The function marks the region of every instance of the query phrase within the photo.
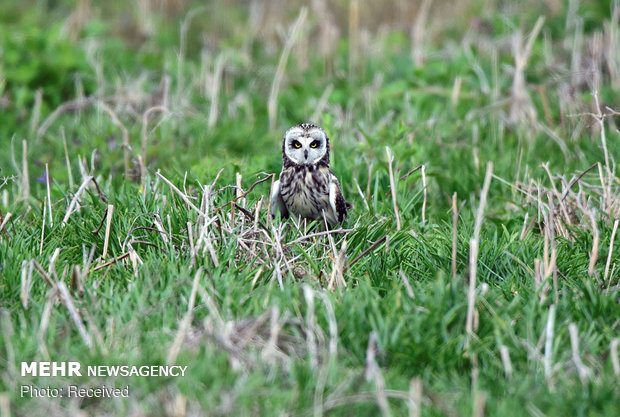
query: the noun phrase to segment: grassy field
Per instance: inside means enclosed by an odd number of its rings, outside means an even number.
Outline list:
[[[620,3],[616,1],[437,2],[325,1],[229,1],[201,3],[184,0],[112,2],[34,1],[3,3],[0,17],[0,416],[122,415],[141,416],[524,416],[617,416],[620,412],[620,244],[617,231],[620,215],[620,181],[615,170],[620,148]],[[332,166],[354,208],[341,228],[325,233],[295,220],[271,220],[267,206],[271,182],[281,169],[281,139],[286,128],[304,121],[316,122],[328,132],[332,146]],[[22,377],[21,361],[78,361],[83,365],[187,365],[185,377]],[[20,395],[21,385],[64,388],[72,383],[85,387],[129,387],[129,398],[28,398]]]

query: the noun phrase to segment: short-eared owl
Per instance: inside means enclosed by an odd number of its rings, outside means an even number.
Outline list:
[[[310,220],[323,219],[323,215],[331,227],[343,221],[350,206],[343,197],[339,181],[330,169],[329,148],[329,139],[324,129],[312,124],[304,123],[293,127],[286,131],[282,144],[283,162],[283,168],[278,181],[274,182],[271,194],[271,212],[274,216],[277,207],[284,218],[288,218],[290,213]]]

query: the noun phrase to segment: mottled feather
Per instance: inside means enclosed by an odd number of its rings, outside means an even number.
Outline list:
[[[329,168],[329,139],[323,130],[317,126],[310,124],[301,124],[289,129],[285,135],[282,146],[283,154],[283,168],[279,180],[274,183],[271,196],[271,211],[274,216],[278,208],[283,218],[288,218],[290,213],[311,220],[326,219],[329,225],[333,226],[343,221],[350,206],[344,199],[338,180]]]

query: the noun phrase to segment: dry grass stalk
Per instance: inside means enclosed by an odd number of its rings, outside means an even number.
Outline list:
[[[31,289],[33,269],[34,268],[33,263],[25,260],[22,261],[21,276],[21,291],[20,296],[24,309],[28,309],[30,291]]]
[[[187,47],[187,33],[192,20],[195,16],[204,11],[207,8],[203,6],[201,7],[197,7],[189,11],[185,16],[181,22],[180,31],[179,52],[177,56],[177,77],[176,75],[178,89],[177,90],[177,100],[185,93],[184,70],[184,63]]]
[[[41,316],[39,328],[37,334],[38,348],[40,353],[42,357],[49,359],[49,355],[46,347],[45,338],[49,325],[52,310],[56,301],[57,297],[57,288],[53,287],[48,292],[46,297],[46,301]]]
[[[94,319],[90,314],[87,309],[82,309],[80,312],[83,314],[85,321],[88,325],[91,333],[94,334],[94,338],[97,344],[97,348],[100,350],[103,355],[108,355],[108,350],[106,346],[104,341],[103,336],[99,330],[98,331],[97,325]],[[97,306],[95,305],[96,299],[93,297],[91,297],[91,301],[93,302],[93,306]]]
[[[422,225],[426,225],[426,216],[425,211],[426,213],[427,199],[427,186],[425,170],[425,165],[421,165],[421,172],[423,187],[423,194],[422,215]]]
[[[242,181],[242,177],[241,173],[237,172],[235,177],[236,177],[235,197],[235,201],[239,201],[242,208],[245,208],[245,204],[246,200],[243,197]],[[236,204],[231,204],[231,224],[234,228],[235,220],[235,216],[234,218]],[[241,223],[242,229],[245,224],[245,217],[241,215]]]
[[[367,211],[370,211],[370,209],[367,201],[365,196],[364,196],[363,192],[360,187],[359,183],[357,180],[357,178],[353,178],[354,183],[359,194],[362,199],[362,200]]]
[[[457,76],[455,79],[451,96],[451,101],[452,105],[456,107],[458,104],[461,90],[462,80],[461,76]]]
[[[54,121],[62,114],[66,112],[80,109],[90,105],[96,101],[96,97],[80,97],[80,98],[70,101],[64,103],[55,109],[43,122],[39,127],[37,131],[37,139],[41,138],[47,131]]]
[[[28,144],[26,140],[22,140],[22,164],[21,187],[21,199],[26,202],[30,196],[30,185],[28,167]]]
[[[83,179],[90,175],[90,171],[88,167],[88,162],[86,158],[82,158],[82,157],[78,155],[78,165],[81,177]]]
[[[226,353],[233,369],[247,371],[254,369],[261,365],[261,361],[274,365],[280,363],[285,366],[289,365],[293,359],[307,357],[307,344],[300,335],[305,334],[306,330],[300,321],[289,317],[290,313],[286,312],[281,316],[277,307],[272,308],[260,316],[237,321],[224,322],[219,315],[217,307],[212,301],[206,301],[207,307],[213,314],[204,321],[204,329],[187,333],[186,344],[194,345],[200,342],[204,334]],[[322,340],[321,328],[316,327],[315,339]],[[201,296],[211,297],[199,286],[198,291]]]
[[[283,325],[281,321],[279,308],[275,305],[271,310],[269,332],[269,338],[264,348],[261,352],[261,358],[269,364],[275,364],[278,359],[287,359],[280,350],[278,346],[278,342]]]
[[[606,118],[620,115],[618,112],[606,106],[606,112],[604,115],[599,102],[597,90],[592,92],[596,108],[596,113],[589,112],[571,115],[572,116],[589,116],[596,120],[599,128],[601,140],[601,145],[604,151],[605,173],[600,163],[595,164],[586,171],[587,172],[598,166],[600,180],[602,191],[601,210],[606,213],[610,218],[614,218],[620,215],[620,199],[617,192],[612,187],[616,181],[615,172],[615,163],[609,163],[613,158],[609,153],[607,145],[606,132],[604,123]]]
[[[75,211],[76,206],[81,195],[84,192],[88,185],[94,178],[93,176],[86,176],[83,182],[75,194],[68,208],[61,224],[62,227],[65,227],[71,214]]]
[[[474,395],[473,407],[472,414],[473,417],[484,417],[485,413],[486,398],[486,394],[483,392],[476,391]]]
[[[346,252],[347,242],[345,238],[342,243],[340,251],[338,251],[334,248],[332,271],[329,278],[327,287],[331,292],[337,288],[344,287],[348,286],[344,278],[344,274],[346,266],[347,260]],[[327,238],[331,241],[333,240],[330,233]]]
[[[207,91],[209,91],[210,107],[208,121],[208,127],[210,128],[214,127],[217,122],[219,110],[219,94],[224,66],[226,58],[224,53],[220,53],[217,57],[210,84],[206,80],[207,87]]]
[[[566,206],[564,198],[559,198],[560,194],[557,189],[552,175],[549,169],[548,163],[543,163],[541,166],[546,172],[549,178],[552,188],[553,192],[553,196],[557,198],[561,211],[569,225],[572,224],[571,219],[568,213],[568,210]],[[554,204],[550,194],[549,197],[550,205],[549,216],[553,218],[553,212],[554,212],[551,208],[551,204]]]
[[[224,208],[230,205],[232,206],[236,206],[236,202],[240,199],[244,199],[244,197],[248,195],[258,184],[268,181],[270,179],[272,179],[272,183],[271,187],[273,187],[273,179],[275,179],[275,174],[267,174],[267,176],[254,182],[246,192],[241,189],[241,193],[240,193],[232,200],[216,208],[213,212],[214,216],[216,214]],[[221,169],[217,176],[219,176],[224,169]],[[214,184],[211,187],[212,190],[214,188]],[[270,194],[271,197],[271,191]]]
[[[4,229],[6,225],[11,218],[13,213],[9,212],[3,217],[2,221],[0,224],[0,231],[1,233]]]
[[[470,389],[472,395],[476,395],[478,391],[479,368],[478,365],[478,354],[474,353],[470,354],[468,353],[471,363],[471,382]],[[478,327],[476,324],[474,328]],[[477,316],[477,310],[476,313]]]
[[[526,88],[524,72],[531,54],[534,42],[543,26],[545,18],[541,15],[536,22],[529,36],[527,43],[523,46],[523,35],[519,31],[513,38],[512,46],[515,65],[513,81],[511,89],[511,106],[510,110],[509,121],[514,124],[527,122],[536,123],[537,115]]]
[[[411,41],[412,45],[411,56],[414,63],[417,67],[423,66],[425,62],[424,50],[425,36],[425,29],[427,25],[428,16],[432,0],[423,0],[418,12],[415,22],[411,31]]]
[[[264,200],[264,196],[262,194],[255,206],[254,221],[253,226],[255,230],[259,230],[258,229],[260,223],[259,221],[262,205]]]
[[[616,234],[620,220],[620,219],[616,219],[613,226],[612,233],[610,240],[610,245],[607,259],[605,267],[603,282],[607,281],[607,277],[609,276],[609,270],[611,262],[613,250],[614,243]],[[610,275],[609,284],[611,284],[611,279],[612,277]]]
[[[173,251],[174,249],[174,245],[171,243],[173,242],[172,227],[170,214],[168,214],[166,215],[168,226],[168,240],[170,243],[170,251]]]
[[[572,355],[572,359],[577,369],[578,374],[581,381],[584,386],[587,382],[587,380],[591,373],[591,371],[588,367],[584,365],[581,359],[579,352],[579,344],[578,331],[577,326],[573,323],[569,323],[569,331],[571,342]]]
[[[415,294],[410,284],[408,279],[405,274],[402,270],[399,270],[399,274],[402,280],[405,287],[407,293],[410,298],[415,298]]]
[[[329,98],[334,88],[334,84],[329,84],[324,90],[315,107],[315,109],[309,121],[316,124],[319,124],[321,115],[324,114]]]
[[[30,136],[33,136],[37,129],[41,114],[41,110],[43,94],[43,90],[40,88],[35,91],[35,100],[30,121],[30,125],[29,130]]]
[[[322,300],[326,310],[328,319],[329,334],[328,355],[328,361],[331,363],[337,360],[338,329],[336,317],[334,308],[329,298],[325,292],[321,291],[316,291],[315,293]]]
[[[549,290],[549,279],[551,275],[556,273],[557,268],[556,263],[555,236],[553,231],[554,225],[554,212],[553,199],[549,195],[549,216],[545,216],[545,224],[543,246],[543,253],[542,266],[539,259],[535,259],[534,264],[534,277],[536,290],[540,289],[539,296],[541,305],[546,301]],[[559,297],[557,291],[557,286],[555,284],[556,304]],[[557,283],[557,278],[554,274],[554,283]],[[551,247],[551,254],[548,248]]]
[[[86,329],[78,311],[76,308],[68,289],[64,282],[60,281],[55,284],[58,290],[58,294],[63,304],[68,311],[70,316],[72,320],[76,326],[81,337],[86,346],[92,349],[93,347],[93,342],[92,337]]]
[[[91,18],[93,12],[92,9],[92,0],[78,0],[77,4],[65,21],[63,30],[72,42],[77,42],[84,26],[86,25]]]
[[[323,395],[331,366],[337,359],[337,348],[338,332],[337,323],[333,306],[327,296],[324,292],[315,292],[308,286],[305,283],[303,289],[307,288],[320,298],[323,302],[328,316],[329,332],[329,340],[327,360],[323,360],[319,370],[314,398],[314,416],[323,416]],[[316,326],[312,329],[320,336],[320,327]]]
[[[545,333],[545,340],[544,363],[544,369],[545,377],[549,386],[551,387],[553,386],[552,373],[552,362],[553,348],[554,330],[554,326],[556,307],[553,303],[549,308],[548,316]]]
[[[144,180],[146,173],[146,169],[148,166],[147,156],[148,134],[148,123],[150,115],[156,112],[165,113],[163,114],[169,115],[170,113],[168,109],[164,106],[155,106],[147,109],[143,114],[142,118],[141,139],[141,181],[142,185],[144,185]]]
[[[329,11],[326,0],[312,0],[312,7],[314,14],[318,17],[317,22],[319,26],[319,30],[318,51],[320,55],[325,61],[325,73],[327,77],[331,77],[333,72],[334,54],[338,44],[339,36],[339,29],[334,17]]]
[[[592,210],[587,211],[590,220],[592,229],[593,239],[592,249],[590,253],[590,257],[588,269],[588,273],[591,277],[594,273],[594,270],[596,262],[598,258],[599,242],[599,232],[596,221],[595,216]]]
[[[263,271],[263,266],[261,266],[257,271],[252,281],[251,285],[251,289],[254,289],[255,286]]]
[[[106,258],[109,244],[110,233],[113,214],[114,210],[114,206],[110,204],[107,208],[106,213],[106,225],[103,250],[101,258],[102,260]]]
[[[11,414],[10,401],[9,395],[5,393],[1,393],[3,394],[0,394],[0,416],[3,417],[9,417],[13,414]]]
[[[409,417],[420,417],[422,414],[423,385],[421,378],[417,377],[410,380],[409,399],[408,403],[409,413]]]
[[[366,354],[365,371],[365,379],[368,381],[374,381],[376,389],[376,399],[382,416],[387,416],[391,415],[389,404],[387,398],[384,379],[380,368],[376,361],[376,356],[378,352],[378,337],[374,330],[370,335]]]
[[[385,148],[387,156],[388,162],[389,176],[391,193],[392,195],[392,199],[396,221],[396,226],[398,231],[402,230],[401,229],[401,225],[400,216],[397,203],[397,192],[396,187],[393,170],[392,166],[394,158],[390,148],[386,146]]]
[[[551,195],[548,194],[549,213],[549,217],[545,223],[544,236],[544,254],[543,259],[544,273],[543,278],[545,282],[545,293],[548,289],[548,281],[551,276],[553,276],[553,283],[555,304],[557,305],[559,301],[559,291],[557,277],[557,266],[556,262],[557,258],[557,254],[555,236],[555,227],[556,223],[555,216],[556,211],[554,201]],[[551,252],[549,255],[549,245],[551,248]],[[556,189],[556,195],[558,194]]]
[[[12,340],[15,338],[9,310],[3,308],[0,312],[2,335],[5,343],[6,357],[3,361],[6,365],[11,382],[9,383],[12,385],[16,385],[16,379],[17,375],[15,351],[12,344]]]
[[[349,0],[349,25],[348,29],[349,51],[349,62],[348,60],[349,68],[349,77],[352,77],[356,70],[359,57],[359,24],[360,20],[359,5],[359,0]]]
[[[141,265],[143,263],[142,261],[137,254],[130,242],[128,245],[129,252],[128,253],[130,262],[133,270],[133,274],[136,279],[138,276],[138,261]]]
[[[610,75],[612,88],[616,91],[620,90],[620,58],[617,53],[620,48],[620,3],[618,0],[614,0],[613,2],[611,19],[607,22],[604,23],[607,42],[607,49],[606,53],[607,61],[607,69]]]
[[[272,225],[272,233],[276,259],[273,264],[274,266],[274,274],[276,278],[281,290],[283,290],[282,263],[286,265],[288,270],[290,270],[282,247],[283,233],[283,225],[275,226]]]
[[[156,175],[164,181],[185,203],[200,215],[206,218],[207,217],[204,212],[202,212],[199,208],[194,205],[185,193],[184,193],[165,177],[161,173],[161,172],[157,170]]]
[[[53,227],[52,206],[51,201],[50,184],[50,180],[49,167],[47,162],[45,165],[45,177],[46,183],[47,199],[48,211],[49,223],[50,227]]]
[[[204,242],[205,248],[209,253],[210,256],[213,263],[216,268],[220,265],[218,257],[214,247],[212,243],[211,236],[206,227],[204,228],[205,232],[203,236],[205,236],[205,238]]]
[[[126,258],[130,255],[130,251],[125,253],[105,263],[98,265],[91,270],[90,272],[95,272],[101,269],[105,268],[118,262]]]
[[[597,111],[595,118],[599,124],[601,143],[604,153],[606,173],[607,174],[605,180],[603,180],[601,175],[601,183],[603,187],[603,191],[605,196],[605,203],[604,210],[610,217],[614,217],[611,207],[613,206],[615,198],[611,188],[615,177],[614,167],[610,164],[610,158],[607,144],[605,126],[605,119],[606,115],[603,115],[599,102],[597,90],[595,90],[593,94]],[[611,111],[612,115],[618,115],[616,111]]]
[[[317,326],[315,314],[314,291],[309,286],[304,284],[302,287],[307,310],[306,317],[306,342],[311,365],[315,368],[318,364],[318,356],[314,330]]]
[[[198,230],[198,238],[195,245],[195,250],[197,254],[201,249],[203,257],[208,251],[214,265],[218,266],[219,262],[212,244],[212,233],[208,227],[215,222],[219,218],[216,216],[209,217],[206,215],[200,215],[197,222]],[[201,207],[200,209],[202,213],[209,213],[212,204],[211,200],[213,196],[212,190],[215,185],[208,185],[203,188],[203,195],[201,201]]]
[[[455,283],[457,276],[457,232],[458,216],[457,197],[457,193],[455,192],[452,197],[452,242],[451,263],[452,279]]]
[[[371,182],[373,177],[372,172],[373,165],[373,161],[372,160],[369,162],[367,162],[368,167],[368,171],[367,173],[368,177],[366,188],[366,195],[368,200],[370,200],[371,196],[371,190],[370,192],[371,186]]]
[[[541,231],[546,231],[548,227],[553,250],[556,235],[571,240],[575,239],[573,229],[578,228],[585,231],[592,231],[596,240],[596,220],[598,212],[611,213],[612,219],[620,213],[620,198],[616,197],[618,193],[607,185],[601,164],[595,163],[577,176],[568,180],[563,176],[553,177],[546,165],[542,165],[547,173],[552,184],[550,188],[545,187],[539,183],[531,181],[527,184],[510,185],[525,195],[528,205],[536,205],[539,214],[538,221]],[[600,185],[593,184],[584,180],[585,175],[598,167],[599,169],[599,177]],[[527,220],[524,221],[521,237],[522,239],[534,225],[537,219],[533,218],[527,227]],[[562,182],[562,194],[555,185],[556,177]],[[594,258],[597,254],[598,248],[593,248],[597,250],[591,252],[591,261],[595,262]],[[578,184],[579,190],[572,189]]]
[[[610,346],[610,354],[613,368],[616,376],[620,376],[620,362],[618,354],[618,347],[620,344],[620,339],[616,338],[615,338],[611,341]]]
[[[502,361],[504,367],[505,375],[507,379],[511,379],[513,371],[509,352],[508,348],[504,345],[500,345],[499,350]]]
[[[307,7],[302,7],[298,16],[291,28],[278,63],[268,99],[268,108],[269,126],[271,130],[275,129],[277,118],[277,106],[279,90],[284,76],[289,55],[300,33],[307,14]]]
[[[33,260],[30,261],[33,263],[35,269],[48,285],[52,288],[54,288],[54,283],[48,274],[37,261],[33,259]]]
[[[188,304],[188,309],[181,322],[179,329],[171,347],[168,352],[167,361],[166,360],[167,365],[173,365],[177,358],[186,337],[187,331],[189,330],[193,316],[193,311],[195,304],[199,283],[202,273],[202,272],[199,268],[194,278]]]
[[[161,222],[161,219],[158,213],[153,220],[153,224],[159,233],[159,234],[166,245],[170,243],[169,237],[164,228]]]
[[[543,278],[543,274],[542,269],[541,262],[539,258],[534,259],[534,290],[538,293],[539,299],[540,304],[544,304],[546,300],[548,291],[548,287],[545,282]]]
[[[543,132],[556,143],[562,152],[563,155],[567,160],[571,158],[571,151],[569,150],[565,139],[559,136],[555,131],[545,124],[541,122],[536,122],[535,126],[538,130]]]
[[[124,168],[125,178],[128,179],[131,177],[130,167],[131,161],[131,148],[129,138],[129,132],[125,126],[120,120],[114,111],[104,102],[100,100],[99,105],[110,117],[112,122],[121,130],[122,134],[122,145],[124,153]]]
[[[194,240],[193,231],[193,227],[192,223],[188,221],[186,224],[187,229],[188,233],[188,238],[190,249],[190,265],[193,269],[196,265],[196,250]]]
[[[469,347],[470,338],[474,331],[475,293],[477,273],[477,268],[479,244],[480,233],[484,216],[484,210],[486,206],[487,196],[492,176],[493,167],[493,163],[488,161],[483,187],[481,192],[478,210],[477,210],[473,237],[470,241],[469,268],[469,275],[468,306],[466,322],[467,341],[465,346]]]
[[[61,249],[60,247],[57,247],[50,258],[48,268],[48,274],[53,277],[58,281],[58,277],[56,273],[55,266],[57,260],[59,256]]]
[[[43,209],[43,220],[41,224],[41,228],[40,245],[40,253],[39,253],[41,256],[43,249],[44,245],[45,225],[45,220],[47,208],[47,205],[44,204]]]
[[[521,232],[520,235],[520,241],[524,241],[523,240],[534,225],[535,221],[534,217],[531,222],[528,224],[529,213],[525,213],[524,219]]]
[[[355,258],[344,268],[344,273],[348,270],[354,265],[362,258],[375,249],[381,244],[388,241],[389,239],[389,235],[387,235],[374,242],[371,246],[366,249],[359,255]],[[387,242],[386,245],[387,247]]]
[[[83,281],[83,276],[79,266],[75,265],[72,272],[71,277],[72,277],[71,282],[71,287],[72,291],[77,292],[79,297],[84,297],[85,289]],[[85,269],[86,273],[89,269]]]

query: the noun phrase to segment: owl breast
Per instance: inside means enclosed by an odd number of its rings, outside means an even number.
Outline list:
[[[284,170],[280,177],[281,194],[287,209],[291,212],[301,217],[314,220],[322,218],[322,210],[328,211],[329,207],[329,174],[323,170],[312,165],[297,165]]]

